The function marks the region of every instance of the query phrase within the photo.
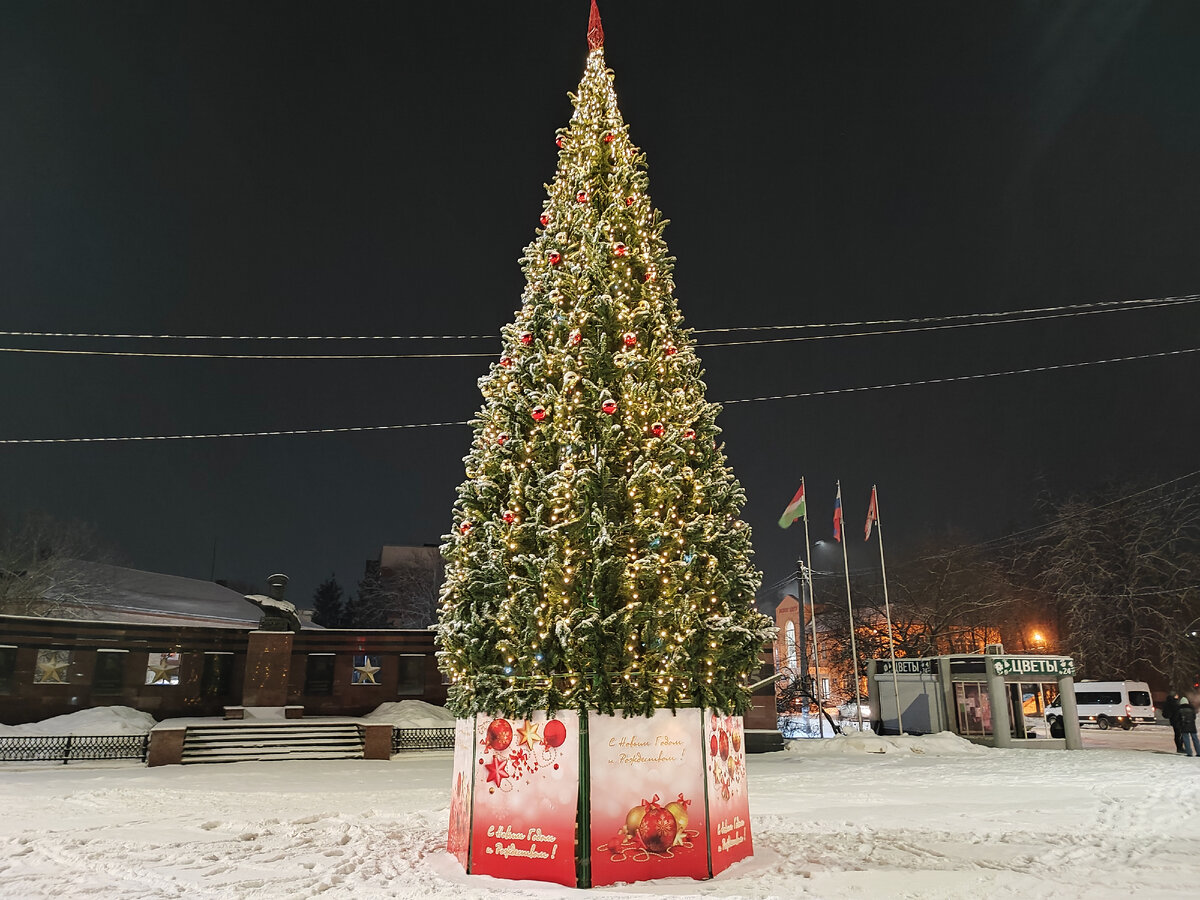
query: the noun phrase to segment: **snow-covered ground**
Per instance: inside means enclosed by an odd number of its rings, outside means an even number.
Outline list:
[[[1200,883],[1200,760],[1174,755],[1169,728],[1143,726],[1131,732],[1085,730],[1085,752],[988,750],[946,734],[919,738],[844,737],[795,743],[789,750],[747,758],[755,855],[709,882],[674,880],[585,891],[467,876],[444,851],[452,768],[451,752],[415,753],[384,761],[307,761],[154,768],[122,763],[0,764],[0,896],[7,898],[92,897],[133,898],[475,898],[479,900],[556,900],[560,897],[929,898],[1038,898],[1195,897]]]

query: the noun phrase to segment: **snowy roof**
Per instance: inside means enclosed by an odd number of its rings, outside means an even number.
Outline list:
[[[75,600],[89,612],[88,617],[118,622],[200,624],[239,626],[258,625],[262,612],[237,592],[209,581],[78,560],[65,560],[55,566],[55,582],[43,595],[50,600]]]

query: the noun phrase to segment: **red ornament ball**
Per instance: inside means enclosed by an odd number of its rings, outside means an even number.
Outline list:
[[[510,368],[513,364],[513,360],[509,357],[505,356],[500,359],[500,365],[505,368]]]
[[[473,527],[471,521],[464,521],[459,528],[461,534],[467,534]]]
[[[485,743],[488,748],[497,752],[505,750],[510,746],[513,736],[513,727],[506,719],[498,718],[489,723],[486,735]]]
[[[643,817],[637,827],[637,835],[646,850],[655,853],[666,853],[673,845],[678,829],[678,823],[675,816],[668,810],[650,801]]]
[[[549,747],[556,748],[562,745],[566,739],[566,728],[562,721],[555,719],[551,719],[546,722],[542,731],[543,740]]]
[[[626,245],[622,242],[615,242],[612,248],[614,256],[623,257],[627,255],[628,249]]]
[[[581,333],[579,329],[573,329],[569,335],[569,343],[572,345],[577,345],[581,343]]]
[[[536,421],[542,421],[546,416],[546,411],[544,407],[539,405],[534,407],[531,412],[532,418]]]
[[[672,344],[668,344],[665,349],[666,355],[671,356],[675,355],[679,349]]]
[[[539,219],[542,226],[548,226],[550,219],[549,213],[542,213]]]
[[[505,432],[501,432],[497,437],[497,444],[502,447],[508,441],[510,436]]]
[[[551,265],[557,265],[561,262],[562,256],[559,251],[550,251],[547,255],[547,259]]]
[[[614,139],[614,135],[610,132],[606,132],[603,137],[603,141],[606,143],[611,143]]]
[[[719,754],[722,760],[727,760],[730,754],[730,747],[729,734],[724,730],[719,731],[718,750]]]
[[[515,519],[514,513],[510,510],[506,510],[502,515],[502,520],[507,524],[511,524]]]
[[[693,441],[696,437],[696,432],[693,428],[688,428],[684,433],[684,437]]]
[[[638,340],[637,334],[632,332],[626,332],[623,336],[623,342],[626,347],[632,347],[636,345]]]
[[[558,135],[555,142],[557,147],[562,148],[564,143],[563,135]]]
[[[651,431],[655,437],[661,437],[664,432],[664,425],[660,422],[654,422],[651,427]]]
[[[654,273],[648,269],[644,274],[642,278],[643,282],[648,282],[654,279]]]
[[[713,733],[710,737],[710,742],[709,746],[710,752],[710,756],[714,757],[718,755],[718,738],[716,733]]]
[[[625,203],[627,207],[632,206],[636,199],[632,196],[627,196],[625,199]]]
[[[617,411],[618,405],[616,401],[611,399],[603,402],[602,407],[603,412],[609,415],[613,415]]]
[[[577,193],[576,198],[579,203],[586,203],[588,199],[588,195],[585,190],[581,190]]]
[[[533,339],[532,333],[528,332],[523,332],[519,337],[521,344],[527,346],[531,344]]]

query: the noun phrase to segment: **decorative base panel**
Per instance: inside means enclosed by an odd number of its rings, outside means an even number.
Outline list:
[[[634,718],[565,711],[548,718],[544,712],[516,721],[482,715],[457,722],[454,780],[448,848],[469,873],[587,887],[676,876],[707,878],[752,855],[742,719],[689,709]]]

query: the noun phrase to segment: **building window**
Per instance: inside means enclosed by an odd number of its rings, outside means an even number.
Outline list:
[[[992,721],[989,696],[986,683],[970,682],[955,682],[955,689],[957,722],[959,735],[968,735],[987,736],[992,734]]]
[[[376,685],[380,683],[379,674],[381,670],[379,655],[363,654],[354,656],[354,666],[352,670],[351,683],[357,685]]]
[[[201,691],[203,696],[214,697],[222,697],[229,694],[232,684],[232,671],[233,655],[229,653],[223,653],[207,652],[204,657]]]
[[[331,695],[333,690],[335,654],[308,654],[306,668],[304,694],[312,696]]]
[[[145,681],[146,685],[179,685],[180,656],[179,652],[164,651],[148,653]]]
[[[397,692],[399,696],[423,696],[425,686],[425,656],[418,654],[404,654],[399,657],[398,685]]]
[[[72,660],[72,651],[49,649],[39,649],[33,680],[34,684],[66,684],[68,680],[68,675]]]
[[[121,693],[123,687],[124,673],[125,651],[102,650],[97,650],[93,682],[93,692],[97,694],[108,694]]]
[[[793,622],[787,621],[785,631],[786,636],[785,638],[786,644],[785,649],[787,657],[787,664],[793,672],[797,671],[798,665],[796,635],[796,630]]]
[[[0,694],[8,694],[12,692],[15,682],[16,653],[18,648],[11,646],[2,646],[0,650]]]

